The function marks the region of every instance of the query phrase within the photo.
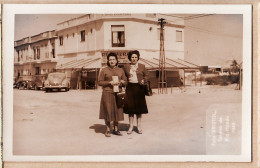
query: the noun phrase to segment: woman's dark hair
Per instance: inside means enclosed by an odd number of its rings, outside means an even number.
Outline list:
[[[111,56],[116,58],[117,61],[116,66],[118,65],[118,59],[116,53],[112,52],[110,52],[107,56],[107,65],[110,66],[109,61],[109,57],[111,57]]]
[[[131,56],[134,54],[136,54],[138,58],[139,61],[140,55],[140,54],[138,50],[133,50],[135,51],[130,51],[128,54],[128,58],[130,62],[131,60]]]

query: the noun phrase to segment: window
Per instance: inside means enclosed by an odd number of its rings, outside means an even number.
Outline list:
[[[183,41],[182,38],[182,31],[180,31],[176,30],[176,42],[182,42]]]
[[[19,55],[20,51],[18,49],[18,62],[20,62],[20,56]]]
[[[40,59],[40,48],[38,46],[37,51],[37,59]]]
[[[52,49],[52,57],[55,58],[55,49]]]
[[[81,36],[81,41],[85,41],[85,30],[84,30],[80,32]]]
[[[59,36],[59,40],[61,47],[63,44],[63,36]]]
[[[125,40],[124,25],[113,25],[111,26],[112,38],[112,47],[125,47]]]
[[[33,49],[34,53],[34,60],[36,60],[36,48]]]

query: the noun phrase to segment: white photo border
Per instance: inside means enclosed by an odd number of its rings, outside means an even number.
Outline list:
[[[200,161],[207,162],[251,162],[252,152],[251,145],[252,141],[251,128],[252,123],[251,119],[252,113],[252,5],[196,5],[156,4],[65,4],[5,4],[3,7],[3,76],[3,152],[3,161],[66,161],[78,162],[82,161],[93,162],[181,162],[192,161],[196,162]],[[242,131],[241,155],[142,155],[138,156],[130,155],[83,155],[61,156],[28,156],[12,155],[13,147],[13,81],[12,77],[14,61],[13,57],[14,53],[14,32],[15,14],[82,14],[91,13],[160,13],[193,14],[243,14],[243,79],[242,102]]]

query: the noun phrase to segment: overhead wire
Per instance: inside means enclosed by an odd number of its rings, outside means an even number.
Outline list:
[[[185,26],[186,29],[197,31],[204,33],[210,34],[213,35],[225,36],[226,37],[237,38],[242,39],[242,37],[241,36],[227,35],[229,34],[220,33],[212,31],[206,30],[207,29],[202,29],[197,27],[189,26]],[[199,16],[197,14],[197,17],[192,17],[194,18],[188,17],[190,18],[185,20],[200,18],[198,17],[204,17],[209,16],[214,14],[208,14],[210,15],[205,15],[201,16],[203,15]],[[173,20],[166,19],[165,21],[169,23],[175,24],[175,21]],[[172,15],[167,15],[170,16]]]
[[[181,16],[173,14],[166,14],[158,13],[161,15],[170,16],[171,17],[180,18],[186,20],[194,19],[207,16],[213,15],[215,14],[203,14],[191,15],[184,17],[186,16]]]

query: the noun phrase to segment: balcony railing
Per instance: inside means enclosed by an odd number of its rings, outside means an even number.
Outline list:
[[[30,43],[30,37],[26,37],[28,38],[24,38],[20,40],[16,41],[15,42],[14,46],[18,46],[28,43]]]

